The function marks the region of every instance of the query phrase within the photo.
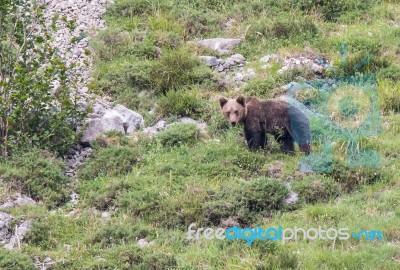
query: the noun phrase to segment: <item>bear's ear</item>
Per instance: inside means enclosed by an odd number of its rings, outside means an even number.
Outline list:
[[[219,99],[220,107],[223,108],[224,106],[228,101],[225,97],[221,96]]]
[[[242,96],[239,96],[236,100],[238,103],[244,107],[245,107],[246,102],[245,97],[241,95]]]

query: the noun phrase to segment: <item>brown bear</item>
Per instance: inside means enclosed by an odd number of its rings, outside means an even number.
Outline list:
[[[247,144],[250,150],[255,150],[266,147],[267,142],[266,133],[272,134],[281,145],[282,152],[291,154],[294,153],[294,142],[297,142],[301,151],[307,154],[311,153],[311,132],[309,118],[299,109],[285,101],[280,99],[274,99],[260,100],[256,98],[239,96],[237,99],[226,99],[224,96],[219,99],[221,110],[224,115],[230,122],[234,126],[241,123],[244,123],[244,133]]]

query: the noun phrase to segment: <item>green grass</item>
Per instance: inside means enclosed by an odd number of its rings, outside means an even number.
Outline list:
[[[400,217],[400,151],[399,48],[400,3],[396,1],[305,1],[301,0],[265,1],[154,1],[117,0],[108,9],[106,19],[108,27],[91,42],[95,50],[95,80],[90,87],[95,92],[109,94],[117,101],[144,115],[148,126],[162,118],[170,122],[185,115],[208,123],[208,134],[204,135],[194,125],[176,124],[150,140],[138,132],[138,142],[114,133],[103,136],[96,143],[95,154],[81,170],[75,184],[81,200],[72,212],[67,197],[70,186],[60,173],[59,162],[52,158],[45,158],[34,151],[0,164],[0,173],[5,185],[0,187],[0,201],[11,191],[22,191],[46,203],[31,207],[18,207],[8,211],[15,217],[14,224],[29,217],[34,220],[33,230],[25,238],[19,251],[10,252],[0,251],[0,269],[32,269],[36,257],[43,261],[48,256],[55,262],[52,269],[255,269],[397,269],[400,265],[400,234],[398,229]],[[300,77],[312,80],[314,75],[308,70],[294,70],[283,75],[277,73],[281,65],[275,63],[270,69],[262,69],[258,59],[269,53],[295,53],[312,52],[327,55],[340,77],[376,72],[383,132],[358,142],[359,148],[379,151],[380,168],[350,168],[345,164],[349,142],[343,139],[333,142],[332,171],[305,174],[299,171],[297,164],[303,158],[300,153],[293,156],[284,155],[272,137],[266,151],[249,152],[238,128],[231,128],[221,114],[217,100],[218,95],[235,96],[242,94],[268,98],[280,92],[281,86]],[[219,227],[230,222],[251,227],[347,227],[351,231],[378,229],[384,232],[384,241],[350,240],[281,241],[258,241],[246,246],[245,241],[188,240],[184,237],[190,224],[195,222],[197,227]],[[215,55],[217,53],[190,45],[187,41],[213,37],[243,37],[243,43],[234,51],[244,55],[258,76],[241,89],[219,89],[217,78],[197,59],[197,55]],[[319,119],[312,118],[315,141],[313,145],[314,154],[323,151],[320,139],[333,132]],[[299,203],[287,206],[282,204],[290,189],[299,193]],[[339,45],[347,41],[347,62],[341,62]],[[365,65],[352,68],[368,54],[372,57]],[[143,248],[137,247],[136,242],[143,238],[151,244]],[[111,215],[108,219],[101,213],[105,211]],[[48,208],[59,207],[50,214]],[[343,110],[352,110],[344,104]]]

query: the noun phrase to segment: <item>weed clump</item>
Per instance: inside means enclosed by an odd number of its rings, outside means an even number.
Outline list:
[[[5,182],[13,189],[21,191],[34,199],[43,201],[48,207],[53,207],[60,206],[68,200],[68,194],[67,185],[69,181],[62,170],[62,163],[53,157],[45,157],[41,151],[36,150],[26,152],[16,155],[10,160],[0,164],[0,173]]]
[[[200,133],[197,125],[193,124],[177,123],[163,131],[158,134],[156,139],[164,146],[169,147],[177,146],[185,144],[193,144],[198,141],[200,137]]]
[[[303,179],[295,181],[292,186],[293,190],[298,193],[300,197],[304,200],[305,203],[326,202],[334,198],[339,195],[339,188],[336,182],[332,179],[327,177],[311,175],[303,178]]]
[[[106,176],[118,176],[126,174],[130,172],[135,164],[137,163],[140,157],[140,153],[138,148],[133,147],[121,146],[111,146],[111,147],[99,149],[93,158],[79,171],[78,175],[79,179],[88,180],[99,177]]]
[[[188,116],[195,117],[199,116],[202,111],[204,107],[204,103],[199,97],[199,92],[195,90],[185,91],[179,90],[177,91],[168,91],[165,96],[161,96],[159,100],[159,106],[158,108],[160,113],[165,116],[170,114],[178,116]]]

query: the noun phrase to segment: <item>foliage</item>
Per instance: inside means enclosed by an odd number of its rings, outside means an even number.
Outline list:
[[[12,148],[23,147],[45,147],[55,151],[61,152],[67,149],[75,140],[76,136],[74,130],[84,114],[78,107],[77,93],[69,92],[73,85],[68,78],[66,66],[57,55],[57,50],[51,46],[49,33],[46,28],[43,16],[43,6],[38,6],[28,1],[2,1],[0,8],[0,96],[0,146],[3,157],[7,156]],[[56,90],[52,85],[56,81],[60,84]]]
[[[199,140],[200,134],[197,125],[193,124],[177,123],[168,128],[157,135],[157,140],[164,146],[178,146],[184,144],[192,144]]]
[[[339,189],[337,184],[330,178],[315,175],[311,175],[295,181],[292,186],[294,191],[298,193],[300,197],[304,200],[305,203],[326,202],[330,200],[335,198],[339,193]]]
[[[129,173],[132,169],[137,163],[140,157],[140,153],[138,148],[134,147],[126,146],[111,146],[107,148],[103,148],[99,149],[95,156],[81,169],[78,175],[80,179],[85,180],[90,180],[97,177],[108,176],[118,176],[123,175]]]
[[[379,80],[378,83],[378,92],[380,104],[380,108],[385,112],[400,112],[400,84],[389,80]]]
[[[374,5],[376,1],[370,0],[365,1],[359,0],[319,0],[315,1],[303,0],[289,0],[293,5],[298,7],[308,12],[316,12],[321,14],[323,18],[329,21],[334,21],[338,19],[342,15],[347,12],[352,11],[364,11],[370,8]]]
[[[34,265],[32,260],[28,256],[23,254],[19,251],[9,251],[5,249],[0,249],[0,268],[6,270],[34,270],[36,269]]]
[[[182,90],[176,91],[168,91],[165,95],[159,98],[159,104],[158,109],[161,114],[165,116],[171,114],[178,116],[189,116],[194,117],[198,116],[203,110],[204,106],[204,102],[200,98],[198,90],[190,90],[186,91]]]
[[[19,190],[37,200],[42,200],[47,206],[52,207],[58,206],[64,203],[68,200],[68,195],[67,185],[69,181],[62,171],[62,164],[54,158],[46,158],[39,149],[20,153],[8,161],[0,164],[0,171],[6,183],[15,190]]]

